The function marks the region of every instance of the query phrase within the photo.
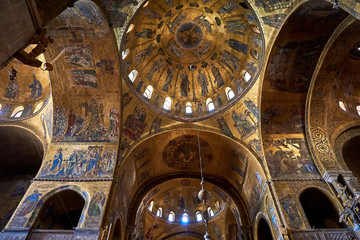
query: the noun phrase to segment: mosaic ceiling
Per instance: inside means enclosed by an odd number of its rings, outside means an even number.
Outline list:
[[[213,1],[205,0],[196,2],[168,0],[164,1],[147,1],[139,10],[129,24],[121,44],[122,58],[121,64],[124,80],[139,98],[165,116],[178,120],[188,122],[205,119],[225,110],[236,102],[249,90],[256,80],[262,64],[264,41],[256,17],[246,4],[233,1]]]
[[[199,222],[196,218],[196,213],[198,212],[202,213],[204,210],[203,204],[198,197],[198,193],[201,188],[199,179],[191,179],[186,178],[182,179],[175,179],[159,185],[146,196],[144,200],[148,211],[154,216],[166,221],[168,221],[168,216],[171,212],[174,213],[174,223],[179,223],[183,222],[182,217],[185,212],[188,216],[189,223],[194,223]],[[206,182],[205,186],[209,193],[209,197],[206,205],[206,209],[211,208],[210,218],[215,218],[222,214],[225,207],[225,202],[231,201],[227,194],[222,191],[214,185]],[[158,209],[161,208],[161,215],[159,214]]]

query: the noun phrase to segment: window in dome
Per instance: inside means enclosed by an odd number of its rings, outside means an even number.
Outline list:
[[[159,207],[156,213],[156,216],[161,218],[162,216],[162,209],[163,208]]]
[[[21,116],[23,112],[24,108],[23,106],[18,106],[18,108],[17,106],[13,112],[10,117],[13,118],[17,118],[21,117]]]
[[[2,108],[2,104],[0,104],[0,111]]]
[[[154,88],[150,85],[149,84],[145,90],[144,94],[143,94],[146,98],[150,99],[152,95],[153,89]]]
[[[242,73],[245,80],[247,83],[251,78],[252,76],[246,71],[243,71]]]
[[[360,117],[360,106],[359,104],[356,108],[358,114]],[[1,110],[1,105],[0,108]]]
[[[219,211],[221,210],[221,206],[219,202],[220,201],[216,201],[215,205],[218,212]]]
[[[216,108],[215,107],[213,100],[210,98],[208,98],[206,102],[207,109],[208,111],[212,111]]]
[[[174,212],[171,211],[168,216],[168,221],[170,222],[174,222],[175,220],[175,216]]]
[[[212,207],[208,207],[207,211],[208,210],[209,217],[213,217],[214,215],[214,213],[212,209],[210,208]]]
[[[129,49],[125,49],[122,53],[122,59],[124,59],[128,56],[129,52]]]
[[[131,24],[128,29],[126,33],[129,33],[130,32],[134,29],[135,25],[133,24]]]
[[[198,212],[197,210],[196,215],[196,220],[197,222],[201,222],[202,220],[202,216],[199,210]]]
[[[149,3],[149,1],[147,1],[144,5],[143,7],[147,7]]]
[[[345,105],[342,101],[339,101],[339,106],[342,110],[347,111]]]
[[[148,207],[148,209],[151,213],[152,212],[154,204],[154,201],[151,201]]]
[[[235,95],[231,88],[229,87],[228,86],[225,90],[227,97],[228,100],[230,100],[234,98],[235,96]]]
[[[35,108],[33,112],[34,113],[35,113],[40,110],[43,105],[43,101],[39,103],[38,103]]]
[[[186,224],[189,223],[189,218],[187,213],[183,213],[182,217],[181,222]]]
[[[166,97],[165,100],[163,107],[165,110],[170,111],[171,109],[171,98],[170,97]]]
[[[134,82],[138,74],[139,73],[135,70],[132,70],[129,74],[128,76],[131,82]]]
[[[185,113],[188,114],[192,114],[192,104],[189,102],[186,103]]]

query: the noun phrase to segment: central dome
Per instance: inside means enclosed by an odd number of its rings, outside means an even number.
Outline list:
[[[130,89],[148,105],[165,116],[181,121],[190,121],[202,120],[221,112],[231,106],[241,98],[255,82],[262,66],[263,46],[263,38],[255,16],[246,4],[235,1],[203,1],[196,3],[181,0],[176,2],[170,1],[146,1],[130,22],[121,44],[122,58],[121,64],[123,76]]]

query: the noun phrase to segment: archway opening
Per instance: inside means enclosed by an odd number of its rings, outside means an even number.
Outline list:
[[[319,190],[315,188],[310,188],[303,191],[300,196],[300,201],[309,223],[312,228],[342,228],[343,226],[338,222],[339,218],[339,215],[334,206],[328,197],[323,193]]]
[[[359,179],[360,179],[360,147],[359,149],[360,136],[355,136],[346,142],[343,146],[342,151],[342,155],[345,162],[349,169],[350,170],[352,171],[353,175]]]
[[[85,204],[84,198],[78,193],[74,191],[70,190],[65,190],[51,196],[44,204],[41,209],[35,222],[34,227],[38,229],[52,229],[71,230],[78,226],[78,223]]]
[[[258,240],[273,240],[273,239],[270,228],[267,222],[264,218],[261,218],[259,221],[257,230],[257,234]]]
[[[1,164],[0,171],[0,231],[4,228],[30,185],[31,181],[35,176],[40,168],[44,153],[43,145],[39,139],[31,132],[22,128],[9,126],[0,127],[0,160]]]

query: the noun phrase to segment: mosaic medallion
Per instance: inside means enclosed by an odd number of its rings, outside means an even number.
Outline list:
[[[163,151],[162,156],[164,161],[168,167],[180,170],[190,170],[199,169],[200,167],[198,140],[197,136],[191,135],[183,135],[172,140],[167,144]],[[201,154],[203,167],[205,167],[212,161],[213,157],[213,153],[212,149],[208,143],[204,140],[200,138]]]

